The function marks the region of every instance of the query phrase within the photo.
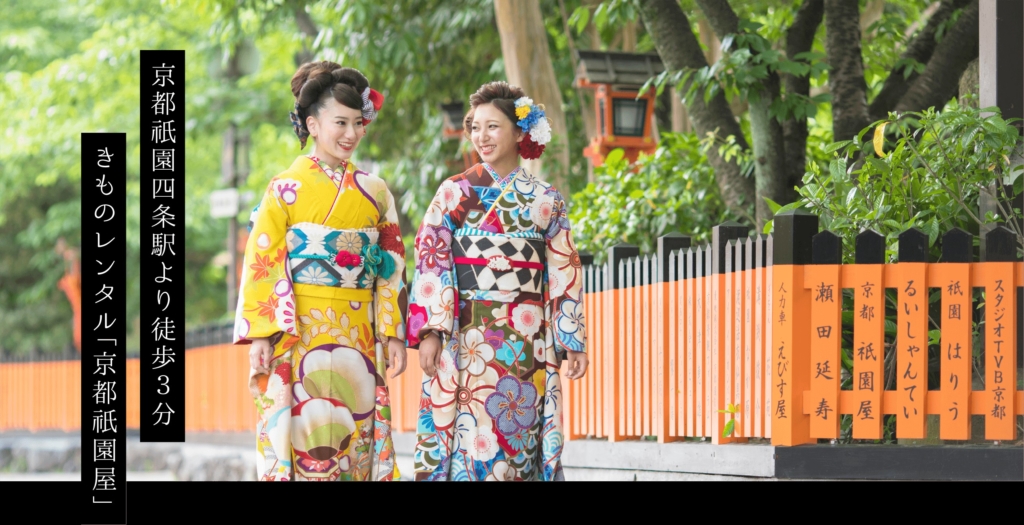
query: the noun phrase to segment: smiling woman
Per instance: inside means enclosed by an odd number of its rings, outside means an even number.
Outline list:
[[[316,142],[313,154],[298,157],[289,168],[270,181],[260,205],[253,212],[236,317],[234,344],[250,344],[250,386],[258,411],[258,475],[265,481],[312,480],[393,480],[394,452],[390,434],[390,411],[385,366],[389,361],[393,379],[405,369],[405,254],[392,195],[382,179],[357,169],[349,159],[384,102],[360,72],[329,61],[303,64],[291,81],[296,102],[290,119],[303,149],[309,136]]]
[[[415,457],[416,480],[562,480],[561,382],[559,368],[566,359],[566,378],[579,379],[586,371],[581,264],[573,242],[564,199],[555,188],[519,167],[519,158],[538,158],[551,135],[542,105],[533,103],[519,88],[500,81],[483,85],[470,99],[472,108],[465,120],[465,129],[483,162],[441,183],[416,238],[416,267],[409,312],[409,346],[419,349],[425,396],[419,416]]]

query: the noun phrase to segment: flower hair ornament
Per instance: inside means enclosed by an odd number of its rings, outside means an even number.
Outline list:
[[[300,141],[300,149],[304,149],[308,138],[310,134],[308,130],[302,121],[299,116],[300,108],[298,101],[297,100],[294,106],[294,111],[289,113],[289,117],[293,126],[294,131]]]
[[[543,104],[535,104],[529,97],[521,97],[515,101],[515,112],[518,119],[517,124],[526,135],[519,145],[520,156],[525,159],[535,159],[540,157],[551,138],[551,131],[550,124],[545,115]]]
[[[362,112],[363,114],[363,126],[367,125],[378,117],[377,115],[383,104],[384,100],[383,94],[367,86],[361,94],[363,102]]]

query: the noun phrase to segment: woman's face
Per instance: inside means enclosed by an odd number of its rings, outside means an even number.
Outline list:
[[[307,116],[307,126],[311,134],[316,140],[316,151],[321,159],[333,166],[350,159],[359,142],[366,132],[363,124],[362,111],[342,105],[331,96],[320,111],[318,116]]]
[[[471,131],[471,140],[477,152],[483,161],[493,165],[516,161],[518,142],[522,141],[524,136],[517,126],[502,112],[491,103],[486,103],[475,108]]]

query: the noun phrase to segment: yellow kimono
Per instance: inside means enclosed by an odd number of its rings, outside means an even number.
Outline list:
[[[260,480],[275,481],[392,480],[395,455],[390,434],[390,409],[386,382],[387,338],[405,339],[403,313],[406,309],[405,254],[393,198],[383,179],[358,170],[350,162],[335,170],[311,157],[299,156],[287,170],[274,178],[252,216],[235,321],[234,344],[249,344],[254,337],[269,338],[275,351],[267,370],[250,370],[250,386],[259,413],[257,471]]]

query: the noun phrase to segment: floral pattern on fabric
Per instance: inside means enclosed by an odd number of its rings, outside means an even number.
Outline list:
[[[559,367],[567,351],[585,351],[581,268],[562,196],[552,187],[520,169],[502,178],[490,166],[480,164],[442,183],[427,212],[416,238],[416,264],[407,314],[409,347],[416,348],[427,332],[441,333],[444,343],[436,376],[423,378],[423,393],[418,423],[415,462],[416,480],[562,480],[562,400]],[[504,258],[509,264],[479,266],[487,258]],[[535,261],[542,261],[543,270],[530,270]],[[473,268],[467,260],[478,260]]]
[[[298,157],[289,169],[273,179],[252,215],[235,323],[235,344],[250,344],[253,337],[268,338],[274,347],[268,373],[251,369],[249,382],[259,416],[257,424],[257,470],[260,481],[392,480],[396,473],[386,376],[388,338],[405,339],[404,313],[408,307],[404,279],[404,252],[394,241],[401,238],[394,201],[383,180],[357,169],[350,162],[337,170],[326,169],[307,157]],[[359,254],[338,263],[337,253],[346,252]]]

